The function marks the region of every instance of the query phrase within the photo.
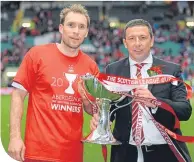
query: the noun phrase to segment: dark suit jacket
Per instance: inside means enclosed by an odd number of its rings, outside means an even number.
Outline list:
[[[149,85],[148,88],[156,98],[170,105],[174,110],[177,116],[180,121],[184,121],[188,120],[191,115],[192,109],[190,103],[186,98],[186,90],[184,84],[179,82],[178,86],[175,86],[170,83],[162,84]],[[115,126],[113,132],[114,137],[118,140],[124,143],[128,142],[129,137],[131,129],[131,105],[124,108],[122,108],[116,111],[116,117],[114,114],[111,118],[111,120],[115,120]],[[106,69],[106,74],[112,74],[125,77],[130,78],[130,70],[129,59],[128,57],[121,60],[108,65]],[[169,129],[176,133],[181,134],[180,129],[174,129],[175,119],[171,113],[163,109],[158,108],[157,113],[152,115],[155,119],[157,121]],[[162,70],[163,74],[169,74],[181,79],[181,70],[179,65],[161,60],[157,58],[153,57],[153,66],[158,65],[163,65]],[[178,149],[188,162],[191,162],[191,159],[188,150],[184,142],[175,141],[173,138],[172,140]],[[121,105],[128,103],[130,99],[127,97],[118,104]],[[116,107],[112,106],[111,111]]]

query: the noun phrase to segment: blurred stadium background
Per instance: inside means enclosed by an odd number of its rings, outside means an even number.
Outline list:
[[[123,1],[119,2],[113,1],[94,1],[76,2],[84,5],[85,5],[89,12],[91,19],[91,23],[88,37],[80,48],[85,52],[89,54],[98,64],[101,71],[104,71],[105,66],[109,63],[120,59],[128,55],[127,50],[123,47],[122,38],[123,28],[128,21],[135,18],[142,18],[149,21],[152,25],[155,36],[155,44],[151,52],[156,56],[165,60],[181,64],[183,71],[182,75],[185,81],[192,86],[194,86],[194,1],[166,1],[133,1]],[[9,122],[10,94],[12,90],[11,86],[11,82],[16,73],[19,66],[25,54],[32,46],[41,44],[59,42],[60,40],[60,35],[58,31],[59,19],[59,14],[61,9],[75,2],[59,1],[51,2],[53,1],[45,2],[47,1],[37,2],[27,1],[15,2],[3,1],[1,4],[1,139],[6,152],[7,150],[9,135]],[[86,144],[85,149],[84,162],[103,162],[99,145],[94,145]],[[194,135],[194,129],[192,129],[194,121],[194,116],[193,114],[189,121],[181,123],[184,135]],[[90,117],[85,115],[84,133],[85,135],[89,133],[89,123]],[[190,143],[189,148],[194,161],[194,145]],[[22,129],[24,134],[25,121],[25,117],[23,118]],[[194,108],[194,97],[192,103]]]

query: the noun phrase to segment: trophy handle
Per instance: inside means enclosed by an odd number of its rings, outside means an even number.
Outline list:
[[[134,100],[134,97],[130,102],[121,106],[118,105],[119,102],[114,105],[117,107],[117,108],[110,112],[109,118],[112,118],[110,117],[114,114],[112,113],[119,109],[123,108],[131,104]]]

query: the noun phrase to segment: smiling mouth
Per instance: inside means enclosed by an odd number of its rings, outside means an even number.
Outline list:
[[[134,52],[142,52],[142,50],[134,50]]]
[[[69,37],[74,40],[79,40],[79,38]]]

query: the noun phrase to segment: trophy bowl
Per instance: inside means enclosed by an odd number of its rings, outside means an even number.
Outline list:
[[[99,121],[96,129],[91,132],[84,140],[81,141],[85,142],[98,144],[107,145],[105,144],[115,145],[119,145],[122,143],[118,141],[113,137],[110,126],[110,112],[111,102],[118,100],[121,96],[121,95],[113,93],[107,90],[98,80],[98,79],[91,75],[83,75],[85,76],[81,76],[81,77],[83,81],[85,90],[91,95],[96,98],[95,104],[98,108]]]

